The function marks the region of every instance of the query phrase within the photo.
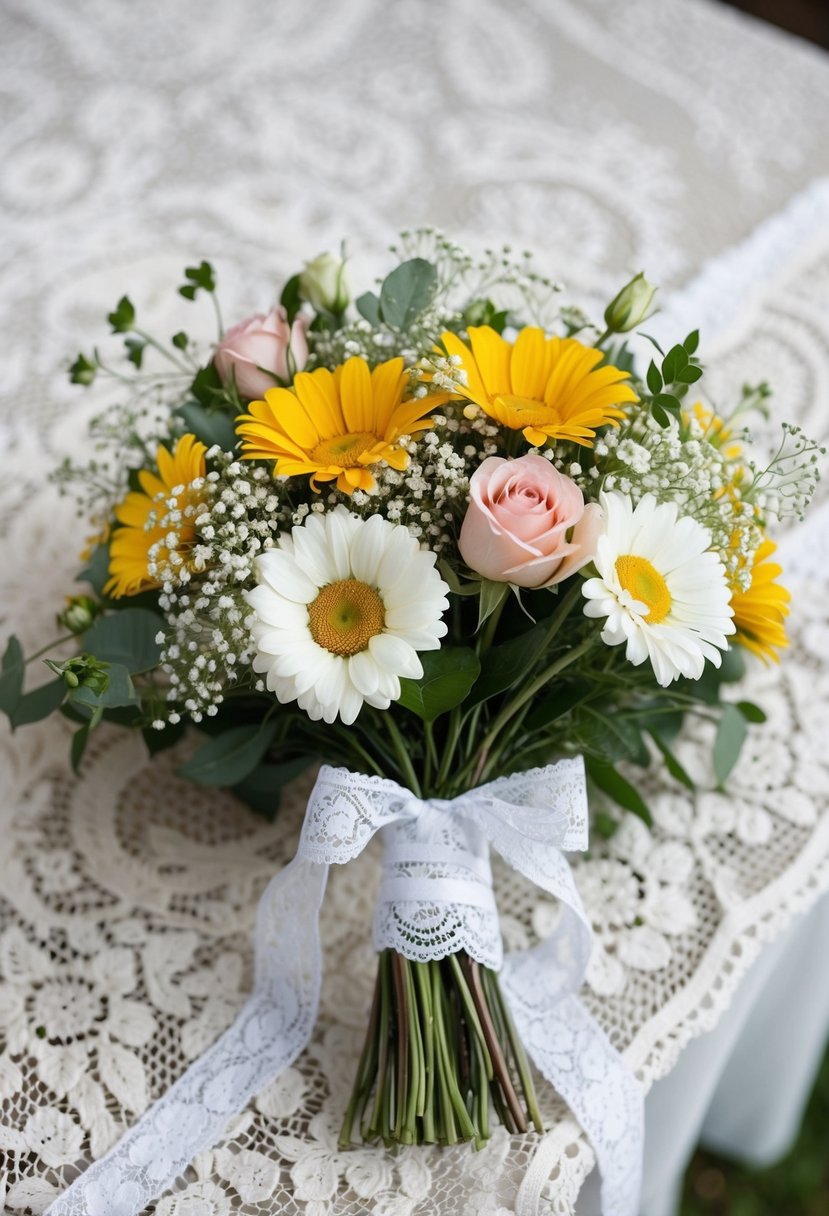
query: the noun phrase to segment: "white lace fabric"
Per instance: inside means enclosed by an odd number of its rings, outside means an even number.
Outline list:
[[[440,34],[401,81],[401,49],[424,48],[420,6],[322,2],[313,19],[295,3],[180,4],[129,19],[104,0],[8,2],[4,13],[0,215],[9,248],[0,293],[7,401],[0,416],[1,618],[31,652],[53,633],[55,607],[71,588],[84,526],[44,479],[65,452],[84,453],[86,418],[114,394],[103,384],[88,397],[66,384],[60,358],[95,341],[105,312],[128,290],[150,328],[208,334],[209,317],[187,313],[173,290],[182,266],[203,255],[217,261],[227,317],[243,316],[271,300],[275,278],[347,233],[364,266],[382,271],[381,245],[400,225],[428,220],[479,246],[507,239],[543,252],[543,266],[590,303],[642,266],[662,285],[677,327],[701,325],[707,392],[726,402],[745,381],[770,380],[775,411],[826,442],[829,392],[829,226],[825,199],[829,157],[816,116],[829,100],[829,70],[818,52],[698,0],[501,5],[452,0],[442,7]],[[68,730],[56,720],[0,737],[0,1208],[39,1214],[224,1032],[251,993],[253,912],[268,881],[295,853],[309,786],[299,783],[267,824],[224,793],[187,785],[174,771],[194,744],[149,761],[140,741],[108,728],[97,736],[79,781],[67,772]],[[595,940],[581,999],[646,1086],[670,1070],[687,1040],[714,1024],[755,955],[829,887],[829,765],[824,738],[829,696],[826,527],[786,552],[793,593],[792,645],[778,668],[754,666],[732,696],[762,703],[769,721],[753,729],[725,796],[714,791],[707,729],[685,732],[679,757],[700,786],[692,795],[655,770],[646,780],[653,830],[626,816],[618,834],[571,863]],[[570,1215],[594,1157],[587,1138],[551,1087],[538,1083],[547,1136],[511,1137],[501,1130],[482,1154],[459,1149],[337,1150],[336,1137],[364,1032],[375,968],[370,925],[382,870],[376,841],[357,860],[333,871],[320,916],[324,973],[318,1022],[305,1053],[225,1127],[221,1143],[197,1156],[180,1187],[152,1204],[158,1216],[365,1216]],[[495,858],[492,868],[506,949],[523,950],[557,924],[557,906]],[[677,80],[673,53],[680,41],[692,90]],[[336,113],[319,92],[322,77],[338,84]],[[668,313],[652,322],[657,335],[677,332]]]

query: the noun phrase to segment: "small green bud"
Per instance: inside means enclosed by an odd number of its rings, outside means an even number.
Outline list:
[[[67,606],[58,617],[58,623],[74,634],[80,634],[86,631],[101,612],[101,605],[91,597],[86,595],[67,597]]]
[[[640,272],[629,283],[625,285],[608,306],[604,314],[606,329],[611,333],[625,333],[635,328],[646,320],[653,312],[652,306],[657,289],[645,279],[644,274]]]
[[[65,684],[71,689],[77,688],[80,682],[77,675],[70,670],[63,671],[63,679]]]
[[[302,299],[311,304],[316,310],[331,313],[338,316],[344,312],[350,301],[350,291],[345,272],[345,261],[329,253],[323,253],[306,264],[299,276],[299,293]]]
[[[69,689],[75,689],[82,685],[87,688],[96,696],[101,696],[109,686],[108,663],[97,659],[93,655],[81,654],[63,662],[45,660],[46,664],[56,675],[60,676]]]

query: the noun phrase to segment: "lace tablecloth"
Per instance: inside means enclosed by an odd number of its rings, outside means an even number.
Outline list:
[[[829,429],[829,191],[829,147],[817,116],[829,106],[829,64],[816,51],[701,1],[447,0],[442,4],[208,2],[185,0],[171,6],[5,0],[1,46],[2,343],[6,362],[0,444],[3,632],[13,627],[29,650],[51,632],[56,604],[71,585],[82,526],[43,478],[62,453],[82,448],[85,420],[100,402],[70,389],[58,361],[100,332],[100,319],[125,289],[159,327],[174,315],[179,267],[202,255],[218,263],[228,315],[245,315],[271,297],[276,279],[347,232],[362,262],[403,224],[430,221],[479,246],[506,238],[543,252],[543,265],[587,302],[609,293],[639,266],[678,294],[655,326],[701,322],[715,396],[765,376],[776,384],[778,409],[824,440]],[[294,852],[303,790],[286,799],[273,824],[257,819],[228,795],[196,789],[174,776],[183,752],[149,763],[138,740],[101,730],[79,781],[67,776],[67,734],[57,721],[0,737],[0,1199],[8,1210],[39,1213],[89,1159],[96,1158],[230,1021],[251,984],[249,937],[257,898],[270,874]],[[725,797],[710,791],[691,796],[655,774],[649,793],[655,830],[630,817],[612,840],[576,862],[577,881],[597,934],[585,999],[647,1086],[671,1069],[686,1041],[715,1023],[753,957],[829,885],[829,759],[825,744],[829,675],[824,526],[814,528],[789,577],[797,591],[792,650],[778,670],[753,669],[739,695],[762,701],[770,721],[754,730]],[[570,1212],[594,1157],[588,1143],[555,1095],[545,1092],[546,1138],[496,1136],[487,1150],[336,1151],[336,1130],[364,1026],[374,964],[368,937],[377,858],[372,852],[333,875],[322,921],[328,955],[321,1021],[310,1049],[196,1161],[185,1187],[155,1204],[157,1216],[287,1213],[304,1216]],[[513,875],[496,873],[508,945],[548,931],[554,911]],[[701,738],[686,737],[680,759],[710,788]]]

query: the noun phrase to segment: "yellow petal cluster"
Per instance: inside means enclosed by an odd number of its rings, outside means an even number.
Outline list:
[[[624,415],[619,406],[638,399],[628,380],[628,373],[603,362],[604,353],[573,338],[547,337],[541,328],[525,327],[512,344],[488,326],[470,327],[468,344],[452,333],[443,333],[442,341],[450,357],[454,357],[467,376],[464,389],[457,391],[504,427],[522,431],[528,442],[536,446],[564,440],[591,447],[597,430],[608,424],[616,425]]]
[[[114,598],[133,595],[160,586],[160,580],[149,573],[150,550],[153,550],[153,562],[160,566],[185,561],[196,534],[192,508],[203,500],[203,491],[191,488],[191,483],[205,476],[205,446],[191,434],[185,434],[176,443],[172,451],[163,445],[159,446],[156,459],[157,473],[142,469],[138,474],[141,491],[130,491],[113,512],[119,525],[113,532],[110,548],[109,580],[104,587],[104,593]],[[182,520],[173,529],[161,523],[167,514],[166,500],[172,496],[174,490]],[[176,535],[176,543],[173,551],[166,546],[172,530]]]
[[[751,583],[747,589],[734,591],[731,601],[736,629],[735,640],[766,661],[779,661],[778,650],[789,646],[784,621],[789,612],[790,592],[776,581],[782,572],[782,566],[770,560],[777,547],[771,540],[765,539],[758,548],[753,561]]]
[[[409,456],[399,442],[402,436],[411,436],[431,426],[434,419],[425,415],[436,403],[437,397],[408,398],[403,358],[394,358],[370,370],[366,360],[355,356],[332,372],[324,368],[296,374],[292,389],[276,387],[265,392],[264,399],[250,402],[248,412],[237,420],[236,429],[242,440],[242,457],[248,460],[274,460],[274,475],[285,476],[309,474],[312,487],[317,490],[319,482],[336,481],[337,489],[350,495],[356,489],[371,491],[376,483],[370,468],[382,462],[400,471],[408,466]]]

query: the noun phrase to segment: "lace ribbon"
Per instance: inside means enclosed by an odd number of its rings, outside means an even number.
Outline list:
[[[589,956],[591,931],[562,850],[584,849],[587,844],[587,813],[582,760],[567,761],[503,778],[450,800],[421,801],[392,781],[323,766],[311,795],[295,860],[268,885],[257,911],[254,991],[234,1024],[199,1058],[102,1159],[93,1164],[48,1210],[48,1216],[134,1216],[185,1172],[194,1155],[219,1140],[228,1120],[297,1057],[310,1039],[317,1013],[321,980],[319,916],[329,865],[344,863],[360,854],[377,831],[383,829],[387,850],[374,941],[414,959],[437,958],[461,947],[486,966],[500,965],[501,947],[487,857],[489,844],[512,866],[560,902],[561,913],[553,935],[531,949],[508,956],[504,964],[504,988],[523,1041],[540,1072],[566,1100],[593,1143],[602,1177],[602,1200],[605,1216],[638,1216],[643,1143],[643,1091],[601,1029],[577,998]],[[538,1186],[528,1178],[519,1197],[519,1211],[535,1211]]]

